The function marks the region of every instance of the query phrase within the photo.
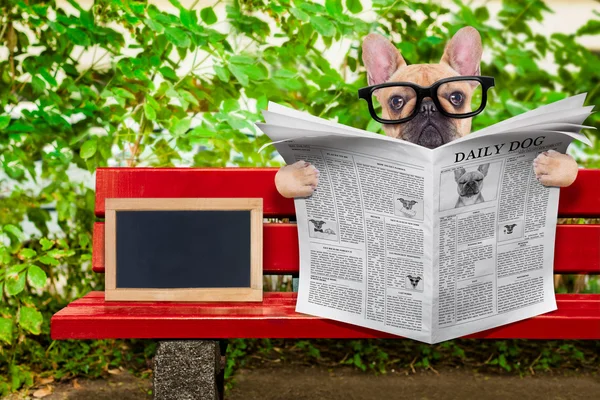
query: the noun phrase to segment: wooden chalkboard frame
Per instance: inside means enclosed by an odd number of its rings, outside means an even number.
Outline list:
[[[176,301],[221,302],[262,301],[263,293],[262,276],[263,218],[263,198],[106,198],[105,203],[105,297],[106,301]],[[164,289],[116,288],[116,273],[118,267],[116,261],[116,242],[117,236],[116,217],[117,211],[151,211],[153,210],[183,211],[196,210],[204,210],[223,211],[250,210],[250,232],[251,238],[250,251],[250,287],[218,288],[180,288]]]

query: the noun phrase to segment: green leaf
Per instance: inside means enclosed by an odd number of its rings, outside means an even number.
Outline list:
[[[77,28],[68,28],[66,34],[67,36],[73,43],[74,44],[86,47],[90,45],[91,44],[89,38],[85,32]]]
[[[2,341],[10,345],[12,342],[12,340],[13,320],[8,318],[0,318],[0,341]]]
[[[18,274],[14,273],[6,275],[5,280],[5,285],[7,294],[13,296],[18,294],[24,290],[25,286],[26,274],[23,272]]]
[[[177,81],[178,79],[177,75],[176,74],[173,69],[167,66],[164,66],[159,69],[159,72],[166,78],[173,81]]]
[[[9,124],[11,120],[11,116],[9,115],[3,115],[1,116],[0,117],[0,129],[2,129],[6,128]]]
[[[169,41],[173,42],[177,46],[182,48],[186,48],[190,46],[191,41],[188,35],[182,29],[170,27],[165,27],[165,33]]]
[[[39,258],[39,260],[42,263],[46,265],[57,266],[59,263],[60,262],[56,259],[50,256],[46,255],[43,256]]]
[[[299,20],[303,21],[304,22],[308,22],[310,18],[308,14],[304,12],[297,8],[290,8],[289,10],[291,14]]]
[[[54,244],[54,242],[46,238],[42,238],[39,242],[42,247],[42,250],[46,251],[47,250],[51,248]]]
[[[130,91],[120,88],[113,88],[112,90],[116,95],[124,98],[135,99],[135,97]]]
[[[19,258],[22,259],[29,259],[37,255],[37,252],[35,250],[28,248],[23,248],[19,253]]]
[[[86,159],[90,158],[95,155],[95,154],[97,150],[97,140],[93,139],[91,139],[87,141],[81,146],[80,153],[81,158]]]
[[[41,313],[37,309],[30,307],[21,307],[19,311],[18,324],[24,329],[33,334],[37,335],[41,333],[41,325],[43,321],[43,317]]]
[[[178,90],[179,95],[186,101],[195,105],[198,106],[199,104],[198,100],[194,96],[194,95],[189,92],[185,90]]]
[[[31,85],[33,86],[34,91],[38,92],[42,92],[45,90],[46,86],[46,82],[37,76],[34,76],[31,81]]]
[[[189,29],[194,30],[197,26],[197,15],[195,10],[187,10],[181,7],[180,12],[180,18],[182,25]]]
[[[252,57],[240,55],[235,55],[230,57],[229,61],[235,64],[252,64],[256,62],[256,59]]]
[[[41,68],[39,71],[40,75],[52,86],[57,86],[58,84],[55,78],[49,73],[47,69]]]
[[[189,129],[191,121],[191,120],[187,118],[179,121],[174,126],[171,131],[175,136],[179,136],[185,134]]]
[[[310,16],[310,21],[313,26],[318,33],[326,37],[332,37],[335,33],[335,27],[331,21],[325,17],[319,16]]]
[[[360,1],[361,0],[346,0],[346,6],[349,11],[354,14],[356,14],[362,11],[363,9],[362,5]]]
[[[217,22],[217,17],[212,7],[206,7],[201,10],[200,14],[201,18],[207,25],[211,25]]]
[[[201,126],[199,126],[190,131],[189,136],[199,138],[207,138],[216,137],[217,135],[215,131]]]
[[[487,8],[488,7],[483,6],[481,7],[476,8],[474,13],[476,18],[481,22],[486,21],[489,19],[489,12]]]
[[[158,33],[159,34],[163,33],[164,29],[164,26],[158,22],[150,19],[144,19],[144,23],[152,30]]]
[[[247,86],[249,85],[249,81],[248,77],[241,68],[237,65],[232,63],[228,65],[228,67],[229,71],[233,74],[240,83],[243,86]]]
[[[221,66],[215,65],[213,67],[219,79],[224,82],[228,82],[230,79],[229,71],[225,68]]]
[[[325,0],[325,6],[327,11],[330,15],[335,17],[339,16],[343,13],[343,9],[341,0]]]
[[[147,119],[151,121],[154,121],[156,118],[156,112],[153,107],[152,107],[147,103],[145,103],[143,109],[144,107],[144,112]]]
[[[263,64],[257,63],[259,64],[240,66],[240,70],[250,78],[256,80],[262,80],[268,77],[268,71]]]
[[[600,34],[600,20],[589,20],[586,24],[579,28],[577,32],[577,35],[593,35]]]
[[[3,230],[6,233],[12,235],[17,241],[22,242],[26,239],[21,229],[16,226],[11,224],[6,224],[8,225],[4,225]]]
[[[27,275],[30,285],[36,288],[43,288],[46,284],[47,276],[44,270],[39,267],[35,265],[31,265],[28,269]]]

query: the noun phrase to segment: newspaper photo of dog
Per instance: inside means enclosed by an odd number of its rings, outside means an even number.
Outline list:
[[[309,225],[308,223],[309,231],[309,237],[313,238],[324,239],[334,241],[339,241],[339,230],[337,224],[337,222],[328,220],[314,219],[309,219]]]
[[[442,211],[470,206],[496,200],[500,181],[500,175],[502,168],[502,162],[498,161],[492,163],[474,164],[443,170],[440,175],[440,199],[439,210]]]
[[[423,278],[420,276],[406,275],[405,280],[405,289],[417,291],[422,292],[424,283],[423,282]]]
[[[424,217],[424,206],[423,201],[424,200],[400,194],[394,196],[394,212],[396,216],[422,221]]]
[[[524,229],[524,220],[514,220],[516,221],[504,222],[498,224],[498,241],[501,242],[515,239],[519,239],[523,237]]]

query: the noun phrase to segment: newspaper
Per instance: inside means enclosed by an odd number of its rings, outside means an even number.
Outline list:
[[[553,284],[553,263],[559,189],[540,185],[533,172],[532,162],[539,153],[551,149],[564,153],[572,140],[577,139],[589,145],[589,140],[579,132],[593,107],[584,107],[585,93],[537,109],[502,122],[432,150],[404,141],[334,123],[272,103],[264,113],[265,123],[256,124],[268,136],[288,165],[302,159],[311,163],[320,171],[319,185],[311,197],[295,199],[300,255],[300,278],[296,311],[378,330],[428,343],[435,343],[492,328],[555,310],[556,306]],[[461,196],[460,184],[464,194],[473,185],[482,185],[478,196]]]

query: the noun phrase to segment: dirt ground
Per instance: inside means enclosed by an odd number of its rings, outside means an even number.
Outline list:
[[[430,372],[407,375],[398,373],[376,376],[345,368],[328,369],[321,367],[308,367],[288,365],[242,370],[237,373],[234,388],[228,393],[227,400],[304,400],[325,400],[420,399],[486,399],[486,400],[518,398],[533,400],[576,400],[597,399],[600,392],[600,377],[592,375],[578,376],[555,376],[547,374],[525,377],[480,374],[464,369],[440,369],[437,374]],[[134,377],[125,372],[110,376],[106,379],[73,381],[66,383],[51,383],[49,389],[53,393],[42,398],[49,400],[134,400],[151,399],[151,380]],[[22,393],[9,399],[33,398]],[[48,388],[48,384],[29,391],[31,397],[36,390]]]

